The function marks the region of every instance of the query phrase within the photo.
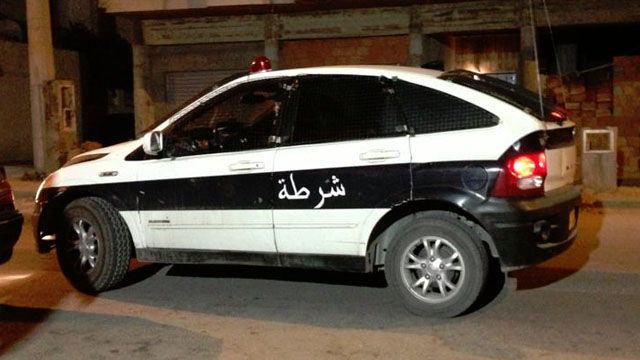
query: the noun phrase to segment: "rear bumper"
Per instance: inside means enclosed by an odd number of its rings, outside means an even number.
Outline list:
[[[494,250],[498,253],[503,271],[508,271],[533,265],[546,260],[563,251],[571,245],[577,235],[577,223],[580,200],[580,186],[567,186],[548,192],[544,197],[526,200],[518,200],[495,198],[491,198],[476,210],[475,214],[492,238],[494,245]]]
[[[17,242],[20,236],[24,219],[20,213],[17,212],[12,215],[6,219],[0,220],[0,259],[3,259],[11,253],[14,246]]]

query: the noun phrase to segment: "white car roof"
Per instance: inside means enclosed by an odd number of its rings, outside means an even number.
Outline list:
[[[351,75],[396,77],[400,79],[431,88],[463,99],[492,112],[502,119],[508,119],[514,117],[530,117],[532,121],[523,124],[518,121],[511,121],[509,125],[522,130],[527,127],[527,132],[543,128],[535,119],[512,106],[488,94],[445,80],[437,78],[444,72],[440,71],[413,67],[386,65],[346,65],[342,66],[328,66],[266,71],[249,74],[235,79],[216,88],[174,114],[156,128],[154,130],[162,130],[186,113],[220,93],[242,84],[264,79],[292,77],[306,75]]]
[[[277,77],[298,76],[302,75],[319,74],[360,75],[385,75],[391,77],[396,76],[401,77],[421,76],[438,77],[442,71],[403,66],[383,65],[345,65],[341,66],[331,66],[313,67],[266,71],[255,73],[248,75],[248,79],[253,79]]]

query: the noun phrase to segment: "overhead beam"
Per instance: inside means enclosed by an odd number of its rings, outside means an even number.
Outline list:
[[[148,45],[161,45],[207,43],[231,42],[259,41],[264,39],[264,34],[266,15],[248,15],[244,16],[216,17],[183,18],[179,19],[157,20],[142,20],[142,31],[144,43]]]
[[[411,12],[422,21],[422,34],[428,34],[496,30],[519,30],[522,24],[520,1],[485,0],[463,2],[430,4],[410,7],[387,7],[364,9],[349,9],[300,13],[289,13],[279,14],[279,40],[338,38],[410,34]],[[258,41],[264,40],[265,21],[269,15],[240,15],[236,16],[213,16],[186,18],[141,20],[145,45],[161,45],[195,43]],[[638,22],[640,18],[640,1],[614,0],[605,1],[597,0],[547,0],[549,17],[553,26],[559,26],[589,24],[608,24]],[[536,26],[547,26],[545,13],[539,1],[535,1]]]
[[[337,38],[368,36],[378,36],[408,34],[410,15],[406,7],[385,7],[383,8],[340,10],[293,14],[286,14],[281,17],[282,30],[281,39],[300,39]]]
[[[548,10],[551,26],[583,25],[605,24],[626,23],[636,23],[640,22],[640,1],[631,0],[582,0],[578,1],[556,0],[547,0]],[[542,5],[539,1],[534,1],[536,8],[536,18],[538,26],[547,26],[545,16]]]
[[[485,1],[478,1],[459,3],[446,3],[434,4],[422,6],[421,13],[421,17],[423,20],[423,33],[430,34],[449,32],[459,32],[485,30],[498,30],[519,28],[520,20],[520,9],[517,1],[502,1],[489,0]]]
[[[140,12],[163,11],[175,11],[226,7],[237,6],[260,5],[289,4],[293,4],[295,0],[195,0],[139,0],[135,1],[127,0],[99,0],[99,7],[104,8],[106,13],[131,13]]]

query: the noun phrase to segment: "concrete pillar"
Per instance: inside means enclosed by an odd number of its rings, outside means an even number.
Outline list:
[[[138,135],[151,124],[155,121],[155,114],[153,101],[148,89],[151,75],[151,69],[149,55],[149,47],[144,45],[132,45],[133,63],[133,89],[135,121],[135,133]]]
[[[534,36],[537,36],[536,31],[531,26],[532,22],[530,5],[529,0],[521,0],[520,5],[522,17],[521,19],[520,38],[520,49],[518,75],[518,84],[527,89],[537,93],[538,91],[538,66],[535,59],[535,44]],[[536,24],[535,19],[534,20],[534,24]]]
[[[531,30],[530,25],[526,24],[520,28],[520,51],[519,56],[518,83],[525,88],[538,93],[537,74],[537,65],[535,58],[533,39],[534,34]]]
[[[419,6],[411,6],[410,8],[409,39],[409,48],[408,65],[419,67],[424,63],[424,39],[421,13]]]
[[[425,36],[423,39],[424,50],[423,53],[424,54],[422,60],[426,63],[431,63],[444,60],[445,46],[438,41],[434,38],[430,36]]]
[[[454,70],[458,67],[456,63],[456,36],[450,35],[448,39],[448,45],[444,47],[444,71]]]
[[[275,14],[271,14],[266,16],[265,20],[264,35],[264,54],[270,61],[273,69],[279,69],[280,52],[279,45],[280,23],[279,16]]]
[[[32,133],[33,145],[33,164],[36,171],[45,173],[54,170],[57,166],[57,152],[55,148],[57,133],[46,132],[45,107],[43,92],[44,83],[55,78],[54,56],[52,42],[49,0],[27,0],[26,5],[26,13],[28,32],[28,45],[30,88]]]

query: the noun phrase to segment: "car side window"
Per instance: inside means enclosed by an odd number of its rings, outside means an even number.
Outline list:
[[[398,81],[395,86],[403,113],[408,123],[417,134],[449,131],[487,127],[498,125],[498,117],[484,109],[454,96],[429,88],[403,81]]]
[[[300,78],[298,84],[298,96],[297,109],[290,144],[299,144],[354,140],[399,135],[403,130],[401,117],[393,97],[393,87],[385,85],[385,81],[373,76],[310,76]]]
[[[245,85],[214,98],[180,120],[167,131],[168,137],[167,155],[173,157],[200,154],[238,151],[258,149],[270,146],[269,137],[275,134],[276,127],[283,99],[283,91],[276,81]]]

